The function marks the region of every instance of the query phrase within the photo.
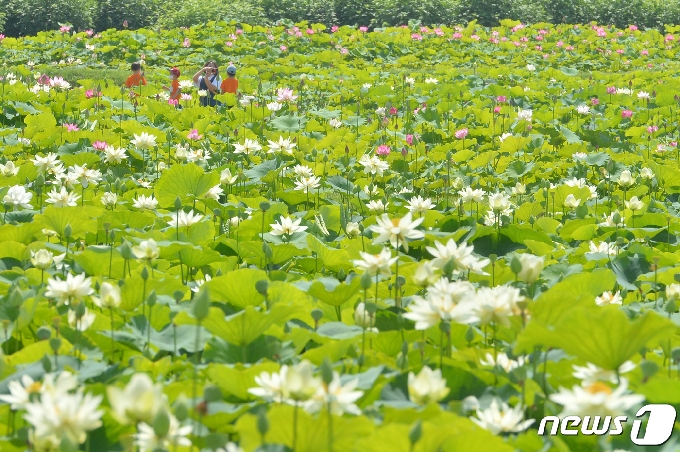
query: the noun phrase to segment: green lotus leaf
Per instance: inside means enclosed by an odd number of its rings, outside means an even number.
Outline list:
[[[261,304],[264,300],[264,296],[257,291],[255,286],[258,281],[267,279],[267,275],[263,270],[247,269],[240,269],[215,278],[205,284],[209,290],[212,299],[228,303],[238,308],[244,308],[248,306],[256,306]]]
[[[184,206],[191,206],[194,201],[204,196],[208,190],[219,183],[219,174],[215,172],[205,173],[203,169],[194,164],[188,164],[184,165],[176,165],[165,171],[163,173],[155,187],[154,194],[161,207],[173,207],[178,196]]]

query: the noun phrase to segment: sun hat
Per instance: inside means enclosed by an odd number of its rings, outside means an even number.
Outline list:
[[[170,69],[170,73],[175,76],[178,77],[180,76],[180,70],[176,67],[174,67]]]

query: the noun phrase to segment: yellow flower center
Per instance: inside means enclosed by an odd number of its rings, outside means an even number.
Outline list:
[[[41,384],[39,381],[33,383],[27,387],[26,388],[26,392],[30,394],[31,393],[39,393],[41,388]]]
[[[392,218],[391,221],[393,226],[395,227],[399,227],[399,225],[400,219],[396,218]]]
[[[611,388],[605,384],[601,382],[597,382],[586,388],[586,391],[590,392],[592,394],[602,393],[611,394],[612,392]]]

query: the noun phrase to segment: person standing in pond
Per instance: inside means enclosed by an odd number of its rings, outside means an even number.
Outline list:
[[[206,63],[203,68],[198,71],[193,77],[194,84],[200,90],[206,91],[208,95],[200,96],[200,105],[205,106],[215,106],[220,104],[214,97],[217,94],[219,94],[219,88],[221,84],[221,80],[219,76],[219,70],[217,64],[211,60]]]

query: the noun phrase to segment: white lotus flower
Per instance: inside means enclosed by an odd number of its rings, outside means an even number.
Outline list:
[[[152,134],[146,132],[142,132],[140,135],[134,134],[134,139],[130,143],[134,145],[138,149],[146,150],[152,148],[156,146],[156,136]]]
[[[73,275],[68,272],[64,281],[52,278],[48,279],[48,287],[45,293],[45,297],[56,299],[58,305],[68,304],[77,304],[86,297],[92,295],[94,292],[91,286],[91,278],[86,278],[84,273]]]
[[[580,199],[575,198],[574,194],[570,194],[565,198],[564,202],[564,205],[569,208],[573,209],[577,208],[580,204]]]
[[[189,227],[199,222],[203,217],[203,215],[195,213],[191,211],[187,213],[181,210],[174,214],[172,219],[168,221],[168,225],[172,227]]]
[[[361,231],[358,223],[354,222],[348,222],[346,226],[346,232],[349,237],[356,237],[360,235]]]
[[[56,207],[77,206],[77,200],[81,197],[73,193],[69,193],[63,185],[58,192],[55,187],[48,193],[48,197],[45,202],[52,204]]]
[[[630,200],[626,201],[625,202],[625,207],[629,209],[634,212],[637,211],[642,210],[645,204],[640,200],[639,200],[637,196],[633,196]]]
[[[329,124],[331,127],[336,129],[342,127],[343,123],[341,120],[335,118],[331,118],[329,121]]]
[[[152,423],[158,411],[165,403],[165,398],[163,394],[163,386],[159,383],[154,384],[150,377],[144,373],[135,373],[131,378],[129,382],[123,390],[119,388],[111,385],[106,388],[108,400],[111,406],[111,413],[116,420],[122,424],[135,424],[139,422]]]
[[[297,180],[295,182],[296,185],[294,189],[296,190],[300,190],[306,193],[309,193],[309,191],[318,188],[320,185],[320,178],[316,176],[312,176],[306,177],[302,176]]]
[[[526,430],[535,420],[531,419],[523,421],[524,416],[523,409],[521,405],[511,408],[504,402],[499,405],[496,399],[494,398],[489,408],[485,410],[476,409],[477,417],[470,418],[474,423],[496,435],[503,433],[517,433]]]
[[[5,164],[0,164],[0,172],[3,176],[8,177],[14,176],[18,174],[20,168],[13,163],[12,161],[9,161]]]
[[[629,187],[634,184],[635,180],[632,176],[631,172],[628,170],[623,170],[618,180],[618,184],[622,186],[623,187]]]
[[[574,371],[573,376],[582,380],[582,386],[590,386],[599,381],[607,381],[613,383],[617,383],[620,375],[632,371],[637,366],[631,361],[626,361],[618,369],[619,377],[615,371],[603,369],[591,363],[587,363],[586,367],[574,365],[572,367]]]
[[[667,300],[676,300],[680,299],[680,284],[674,283],[671,284],[666,286],[666,287],[665,291]]]
[[[39,399],[25,405],[26,413],[24,417],[33,427],[33,435],[40,441],[51,441],[55,438],[58,445],[61,438],[66,437],[76,446],[86,441],[87,433],[101,426],[101,417],[104,411],[98,410],[102,397],[89,394],[84,395],[82,387],[74,394],[63,394],[55,395],[48,392],[42,393]]]
[[[544,258],[527,253],[519,255],[519,260],[521,264],[521,271],[517,274],[518,278],[527,283],[534,283],[540,276],[540,274],[544,266]]]
[[[575,386],[570,390],[561,387],[558,393],[549,395],[550,400],[563,406],[563,410],[560,416],[572,415],[581,416],[610,416],[614,417],[623,414],[628,410],[644,401],[645,397],[641,395],[628,393],[628,381],[624,378],[620,378],[621,383],[614,391],[607,385],[601,382],[597,382],[587,387]]]
[[[367,203],[367,207],[369,211],[375,213],[384,212],[386,208],[389,203],[383,204],[384,203],[380,200],[373,200],[375,201],[370,201]]]
[[[495,212],[499,212],[504,211],[510,207],[510,201],[504,194],[500,193],[496,193],[489,196],[489,207]]]
[[[269,149],[268,153],[274,153],[281,152],[290,155],[292,155],[295,148],[296,148],[296,144],[289,139],[285,139],[280,135],[278,142],[273,142],[275,141],[268,140],[269,144]]]
[[[307,226],[300,226],[301,218],[294,220],[290,217],[281,217],[278,222],[269,225],[272,229],[271,234],[274,235],[291,235],[295,233],[305,231],[307,228]]]
[[[623,300],[620,294],[620,290],[614,293],[611,291],[605,291],[603,294],[595,298],[596,304],[600,306],[613,305],[623,305]]]
[[[518,120],[522,120],[531,121],[532,119],[532,110],[527,110],[519,109],[518,112],[517,116]]]
[[[408,388],[410,400],[415,403],[420,404],[437,403],[446,397],[450,391],[446,384],[446,379],[442,377],[440,369],[433,370],[425,365],[417,376],[411,371],[408,376]]]
[[[579,114],[586,115],[590,113],[590,107],[586,105],[581,105],[577,106],[577,111]]]
[[[467,187],[464,189],[459,191],[458,193],[461,197],[464,203],[474,202],[478,203],[482,202],[485,192],[481,189],[472,189],[471,187]]]
[[[107,282],[103,282],[100,288],[100,297],[92,297],[93,302],[100,308],[116,308],[120,306],[121,300],[121,291],[119,286]]]
[[[112,146],[106,146],[104,150],[105,158],[106,163],[111,163],[120,164],[124,159],[125,161],[128,157],[125,149],[121,148],[115,148]]]
[[[530,71],[535,71],[536,68],[535,67],[533,64],[527,64],[526,67],[527,70]]]
[[[132,246],[132,251],[137,259],[141,259],[152,260],[158,258],[160,254],[160,250],[156,243],[153,239],[149,239],[141,241],[139,245]]]
[[[105,192],[101,199],[102,204],[105,206],[113,206],[117,204],[118,199],[117,194],[110,192]]]
[[[229,168],[226,168],[220,172],[220,182],[223,184],[227,185],[231,185],[235,183],[238,179],[238,175],[232,175],[231,170],[230,172]]]
[[[509,317],[521,313],[521,311],[517,305],[517,302],[523,300],[518,289],[510,286],[497,286],[493,288],[483,287],[478,289],[473,300],[466,300],[457,306],[457,313],[459,318],[464,320],[465,323],[479,322],[482,326],[493,323],[505,326],[510,326]]]
[[[637,94],[638,99],[648,99],[650,98],[650,94],[647,92],[643,91],[639,91]]]
[[[32,161],[36,167],[37,166],[39,171],[42,172],[48,171],[55,167],[59,164],[58,159],[58,154],[49,152],[45,157],[36,156]]]
[[[498,352],[496,358],[490,353],[486,353],[486,359],[480,360],[480,364],[484,366],[494,367],[498,366],[508,373],[515,369],[522,367],[525,363],[525,358],[521,356],[514,360],[509,358],[506,354],[502,352]]]
[[[354,318],[356,325],[368,330],[379,332],[373,326],[375,319],[375,314],[368,312],[365,306],[365,303],[361,302],[356,306],[354,314]]]
[[[615,256],[618,252],[618,248],[615,243],[601,242],[598,246],[592,241],[590,241],[589,248],[591,253],[598,253],[607,255],[611,256]]]
[[[294,174],[298,177],[311,177],[313,174],[313,170],[306,166],[297,164],[293,169]]]
[[[622,226],[625,219],[618,211],[611,211],[613,212],[609,215],[604,214],[604,219],[605,221],[599,224],[599,226],[610,227]],[[617,225],[614,221],[614,216],[618,214],[620,218],[620,220],[618,224]]]
[[[360,398],[363,396],[363,391],[356,389],[358,382],[358,378],[355,378],[342,385],[338,372],[333,371],[333,377],[330,383],[318,385],[317,390],[309,401],[304,404],[305,411],[312,413],[316,413],[329,406],[332,414],[340,416],[346,413],[357,415],[361,415],[361,411],[355,403]]]
[[[640,176],[645,179],[649,179],[650,180],[654,178],[654,174],[652,170],[649,168],[645,167],[644,169],[643,167],[640,173]]]
[[[135,443],[139,448],[140,452],[153,452],[157,450],[170,450],[183,446],[188,447],[192,445],[191,441],[187,436],[191,433],[193,428],[191,425],[181,426],[179,422],[174,415],[169,414],[169,428],[167,434],[163,436],[156,435],[153,427],[145,423],[138,424],[138,432],[135,436]]]
[[[438,277],[434,272],[435,268],[430,261],[425,260],[419,263],[413,276],[413,280],[418,286],[425,287],[437,281]]]
[[[133,202],[133,207],[140,209],[147,210],[153,210],[157,208],[158,202],[153,195],[147,196],[143,195],[139,195]]]
[[[391,274],[391,266],[397,261],[398,257],[392,258],[391,251],[387,248],[383,248],[379,254],[372,254],[364,252],[360,252],[361,260],[354,260],[353,265],[374,277],[377,273],[385,277],[389,277]]]
[[[3,199],[3,203],[13,207],[13,210],[16,210],[20,207],[27,209],[33,208],[31,204],[30,204],[33,194],[26,191],[25,187],[21,185],[16,185],[11,187],[10,187],[7,193]]]
[[[420,196],[417,196],[410,199],[407,208],[410,212],[414,213],[418,213],[422,215],[426,213],[429,210],[434,208],[434,206],[431,199],[427,198],[424,198]]]
[[[517,182],[515,186],[511,189],[513,195],[522,195],[526,193],[526,187],[523,183]]]
[[[54,260],[54,256],[53,253],[45,249],[41,249],[36,252],[31,251],[31,262],[34,267],[43,270],[50,268]]]
[[[284,394],[291,399],[299,402],[309,400],[317,391],[321,385],[321,378],[313,376],[313,370],[312,365],[308,360],[304,360],[297,364],[289,367],[283,379]]]
[[[474,288],[468,281],[457,281],[451,282],[445,278],[441,278],[429,288],[425,298],[417,296],[409,306],[410,311],[403,316],[413,321],[417,330],[423,330],[439,324],[442,320],[466,323],[470,320],[471,316],[469,305],[475,294]]]
[[[439,242],[434,242],[434,247],[426,247],[426,249],[435,259],[431,261],[434,268],[441,269],[452,259],[456,270],[461,271],[472,271],[478,274],[485,274],[482,269],[491,262],[487,259],[479,259],[472,254],[474,250],[474,246],[468,246],[466,241],[457,245],[453,239],[449,239],[445,246]]]
[[[205,194],[205,198],[208,199],[212,199],[218,201],[220,197],[224,192],[220,185],[215,185]]]
[[[96,315],[85,308],[84,314],[78,320],[76,311],[72,309],[68,311],[67,317],[69,326],[75,328],[79,331],[85,331],[93,324],[96,319]]]
[[[369,173],[374,175],[383,176],[384,172],[389,168],[389,164],[387,162],[383,161],[376,155],[370,156],[368,154],[364,154],[358,162],[364,167],[364,173],[369,174]]]
[[[438,79],[429,77],[430,78],[427,78],[423,81],[427,84],[438,84]]]
[[[234,143],[234,153],[243,153],[248,155],[254,152],[258,151],[262,149],[260,145],[257,141],[246,138],[243,144]]]
[[[424,220],[422,217],[412,221],[412,216],[410,212],[403,217],[390,219],[388,215],[384,214],[377,218],[377,224],[371,227],[372,231],[380,235],[373,242],[377,244],[389,241],[396,250],[402,245],[407,252],[408,250],[408,239],[418,239],[424,237],[424,233],[416,229]]]
[[[274,112],[279,111],[282,107],[284,105],[276,101],[274,101],[267,104],[267,108],[271,111]]]

